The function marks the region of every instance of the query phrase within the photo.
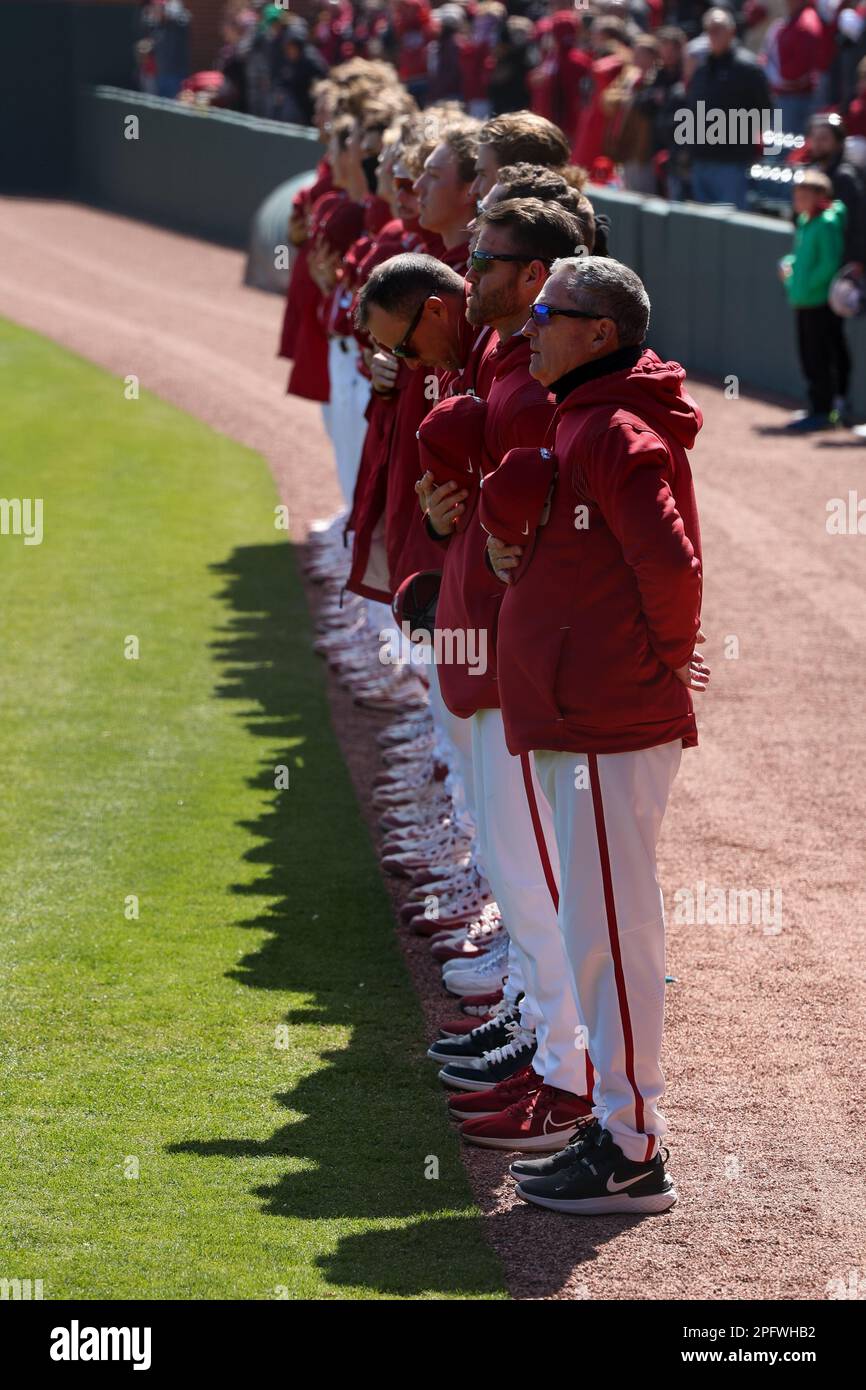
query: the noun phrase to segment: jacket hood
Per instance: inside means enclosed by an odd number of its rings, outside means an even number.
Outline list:
[[[563,402],[560,408],[562,412],[606,406],[617,407],[628,411],[645,420],[652,427],[668,433],[687,449],[692,448],[703,422],[701,410],[685,389],[685,369],[675,361],[662,362],[652,349],[645,349],[633,367],[594,378],[576,387]]]

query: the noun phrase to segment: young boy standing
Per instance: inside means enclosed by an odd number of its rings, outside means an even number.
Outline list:
[[[847,212],[842,201],[834,201],[831,180],[816,169],[807,169],[797,176],[793,194],[796,227],[793,253],[782,259],[780,273],[790,303],[795,310],[800,361],[808,387],[810,409],[795,416],[787,427],[791,432],[806,433],[831,427],[844,413],[851,367],[842,321],[829,307],[828,298],[831,283],[842,263]]]

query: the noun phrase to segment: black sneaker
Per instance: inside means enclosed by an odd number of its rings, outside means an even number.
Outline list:
[[[495,1017],[479,1025],[469,1033],[457,1039],[440,1038],[432,1044],[427,1053],[428,1057],[443,1063],[454,1062],[480,1066],[486,1053],[507,1043],[511,1036],[507,1025],[517,1020],[517,1010],[500,1005]]]
[[[677,1192],[665,1169],[666,1150],[647,1163],[639,1163],[626,1159],[607,1131],[600,1130],[595,1143],[580,1149],[571,1165],[547,1177],[523,1178],[517,1188],[517,1194],[524,1200],[546,1208],[571,1214],[602,1215],[615,1213],[638,1214],[656,1214],[667,1210],[677,1202]]]
[[[451,1089],[474,1091],[490,1089],[528,1065],[532,1060],[536,1050],[535,1033],[522,1027],[517,1020],[507,1024],[509,1039],[504,1045],[486,1052],[479,1063],[451,1063],[439,1071],[439,1079]]]
[[[583,1123],[568,1145],[564,1149],[537,1159],[519,1158],[512,1162],[509,1168],[509,1173],[519,1180],[531,1177],[548,1177],[561,1171],[573,1164],[585,1147],[590,1147],[596,1144],[602,1132],[598,1122],[593,1118]]]

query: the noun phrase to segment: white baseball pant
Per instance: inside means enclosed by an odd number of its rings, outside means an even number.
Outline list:
[[[329,429],[333,445],[339,486],[347,506],[351,508],[366,428],[365,412],[370,394],[370,383],[357,369],[358,345],[354,339],[333,337],[329,341],[330,416]]]
[[[556,899],[559,865],[551,808],[539,786],[530,758],[523,760],[510,754],[506,745],[501,710],[485,708],[471,717],[476,819],[480,850],[491,886],[521,961],[527,998],[520,1014],[525,1024],[536,1028],[537,1050],[532,1066],[546,1083],[583,1096],[592,1090],[592,1077],[572,983],[572,976],[557,918]],[[533,800],[541,850],[533,820],[530,796]],[[546,867],[541,856],[545,848],[549,859]]]
[[[595,1071],[594,1114],[629,1159],[646,1162],[655,1155],[667,1127],[658,1107],[665,1088],[660,1062],[665,996],[665,934],[663,902],[656,871],[656,846],[669,794],[680,763],[682,748],[679,740],[644,750],[607,755],[538,751],[534,755],[539,780],[551,806],[561,871],[559,919]]]

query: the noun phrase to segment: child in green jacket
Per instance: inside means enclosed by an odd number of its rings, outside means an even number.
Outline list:
[[[800,361],[807,382],[811,409],[796,416],[787,427],[794,432],[809,432],[829,427],[845,415],[851,365],[841,319],[828,306],[829,289],[834,277],[841,267],[847,210],[841,201],[833,201],[831,179],[816,169],[807,169],[796,176],[793,194],[796,227],[793,252],[781,261],[780,272],[789,300],[795,311]]]

